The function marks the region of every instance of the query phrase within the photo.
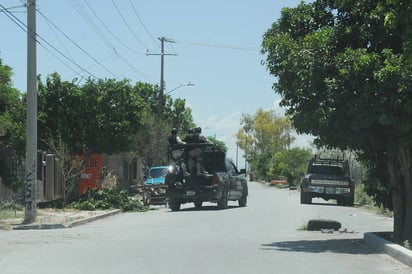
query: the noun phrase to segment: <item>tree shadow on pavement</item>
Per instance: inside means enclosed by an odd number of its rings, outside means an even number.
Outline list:
[[[189,207],[180,209],[178,212],[183,212],[200,211],[222,211],[236,208],[240,208],[237,206],[227,205],[229,206],[225,209],[220,209],[215,205],[208,205],[206,206],[202,206],[201,208],[197,208],[193,206],[194,207]],[[174,211],[169,211],[172,212]]]
[[[380,253],[367,247],[362,239],[331,239],[329,240],[305,240],[295,241],[275,242],[268,244],[262,244],[262,250],[268,250],[290,252],[320,253],[324,253],[328,252],[332,253],[353,254],[359,254],[364,255]]]

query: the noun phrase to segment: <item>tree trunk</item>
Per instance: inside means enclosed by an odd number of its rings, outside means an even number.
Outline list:
[[[402,185],[402,178],[397,157],[394,157],[394,155],[388,156],[388,169],[390,182],[392,193],[392,199],[394,218],[393,217],[394,223],[394,231],[393,233],[395,243],[401,243],[403,238],[404,220],[405,220],[404,193]]]
[[[412,183],[411,178],[412,171],[411,152],[411,146],[407,145],[401,145],[399,149],[399,161],[404,184],[405,194],[404,193],[405,201],[405,214],[403,230],[403,235],[402,242],[407,241],[412,244]]]
[[[404,225],[405,217],[404,197],[402,192],[398,189],[392,191],[392,198],[394,218],[393,217],[394,223],[394,230],[393,232],[394,242],[400,244],[403,242]]]
[[[412,199],[411,194],[410,194],[406,196],[405,211],[405,218],[403,232],[403,236],[402,243],[406,241],[407,241],[410,243],[412,243]],[[412,193],[409,191],[408,191],[407,193]]]

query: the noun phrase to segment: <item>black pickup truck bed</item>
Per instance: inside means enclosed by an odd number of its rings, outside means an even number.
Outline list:
[[[168,152],[169,158],[172,164],[166,177],[167,193],[168,204],[172,211],[180,210],[181,204],[193,202],[196,208],[201,208],[203,202],[210,202],[217,203],[218,208],[223,209],[228,207],[228,201],[238,201],[240,207],[246,206],[248,192],[247,183],[244,174],[244,170],[238,171],[236,167],[231,161],[227,159],[225,153],[213,144],[188,144],[184,145],[173,145],[168,148]],[[199,163],[202,167],[199,173]]]

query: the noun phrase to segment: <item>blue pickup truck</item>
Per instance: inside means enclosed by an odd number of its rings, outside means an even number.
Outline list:
[[[217,208],[224,209],[228,207],[228,201],[238,201],[239,207],[246,207],[248,192],[248,187],[244,169],[239,171],[232,161],[226,158],[225,152],[221,150],[217,145],[205,144],[182,144],[169,146],[168,150],[169,160],[173,162],[166,177],[167,193],[168,204],[172,211],[179,211],[182,203],[194,203],[195,208],[201,209],[203,202],[208,202],[217,203]]]
[[[165,178],[168,171],[168,166],[155,166],[150,168],[149,168],[148,172],[145,178],[145,185],[148,186],[153,185],[151,186],[161,185],[165,184]]]
[[[143,201],[144,205],[157,204],[166,204],[166,190],[165,179],[168,172],[168,166],[154,166],[149,168],[147,175],[144,176],[144,182]]]

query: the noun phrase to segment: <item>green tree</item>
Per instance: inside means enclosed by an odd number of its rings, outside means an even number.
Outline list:
[[[146,103],[148,111],[144,114],[144,123],[138,133],[134,137],[135,150],[131,153],[132,157],[138,157],[142,158],[147,166],[167,164],[167,155],[168,137],[172,128],[178,129],[179,135],[183,137],[182,133],[186,133],[189,128],[193,128],[194,124],[191,109],[187,107],[184,99],[178,98],[174,100],[167,94],[163,100],[164,106],[159,114],[159,96],[158,87],[145,83],[138,82],[134,87]]]
[[[193,128],[195,125],[193,120],[192,111],[188,106],[187,108],[185,99],[178,98],[174,100],[169,96],[167,98],[167,104],[163,115],[167,121],[171,124],[171,126],[178,129],[178,131],[182,133],[187,131],[189,128]]]
[[[285,149],[293,142],[294,138],[291,134],[292,129],[290,121],[288,117],[280,117],[274,110],[266,111],[260,108],[254,115],[244,114],[241,121],[242,128],[237,131],[237,145],[243,150],[252,169],[256,174],[261,176],[266,179],[270,179],[267,175],[269,171],[269,164],[274,154]]]
[[[411,22],[410,17],[411,2],[399,0],[385,1],[319,0],[309,4],[302,3],[295,8],[284,8],[281,17],[265,34],[262,44],[262,53],[266,54],[265,64],[272,75],[278,77],[278,82],[274,84],[274,90],[282,96],[281,105],[285,106],[298,133],[307,133],[316,136],[315,144],[344,150],[349,149],[359,152],[360,158],[367,162],[367,166],[372,169],[370,175],[377,176],[369,188],[376,198],[388,198],[379,194],[381,190],[391,190],[391,196],[395,213],[394,224],[395,241],[412,240],[412,162],[409,156],[412,152],[412,125],[408,122],[412,119],[411,84],[410,40]],[[385,173],[373,170],[384,166]]]
[[[299,181],[300,177],[302,173],[306,173],[308,163],[312,156],[311,150],[302,148],[293,148],[291,149],[277,152],[272,158],[271,165],[268,176],[274,178],[285,177],[288,181],[290,185],[296,185]]]
[[[168,121],[163,119],[158,119],[158,114],[156,113],[149,112],[145,114],[145,122],[142,126],[138,133],[134,135],[133,143],[135,144],[135,149],[131,151],[131,157],[138,157],[142,159],[145,165],[149,167],[155,165],[162,165],[167,164],[167,155],[168,137],[172,128]]]
[[[47,80],[45,85],[40,82],[38,94],[39,98],[39,125],[41,134],[41,140],[46,140],[50,136],[61,136],[63,141],[73,153],[105,153],[109,154],[127,151],[133,149],[132,136],[137,133],[143,123],[143,118],[147,106],[138,93],[127,80],[120,81],[108,80],[88,80],[81,88],[70,82],[62,82],[58,74],[54,72]]]
[[[12,87],[11,79],[12,73],[12,69],[8,66],[2,64],[2,60],[0,58],[0,176],[3,183],[13,190],[16,190],[23,183],[17,179],[15,172],[15,166],[20,156],[24,155],[25,143],[25,110],[24,103],[18,90]]]
[[[217,139],[216,137],[212,136],[208,136],[207,139],[211,142],[216,145],[223,151],[226,153],[228,150],[228,148],[226,144],[222,141]]]
[[[79,176],[87,161],[92,153],[103,153],[110,154],[129,151],[134,149],[133,136],[138,132],[142,125],[147,106],[138,93],[127,80],[120,81],[108,80],[89,80],[82,86],[78,86],[71,82],[61,81],[60,76],[55,73],[47,77],[45,85],[39,80],[38,97],[38,113],[40,140],[39,146],[44,150],[51,151],[60,157],[63,162],[69,166],[60,166],[66,179],[65,184],[65,189],[74,191],[66,196],[74,198],[78,195],[76,190],[79,183]],[[78,154],[84,155],[79,165],[73,165]]]

